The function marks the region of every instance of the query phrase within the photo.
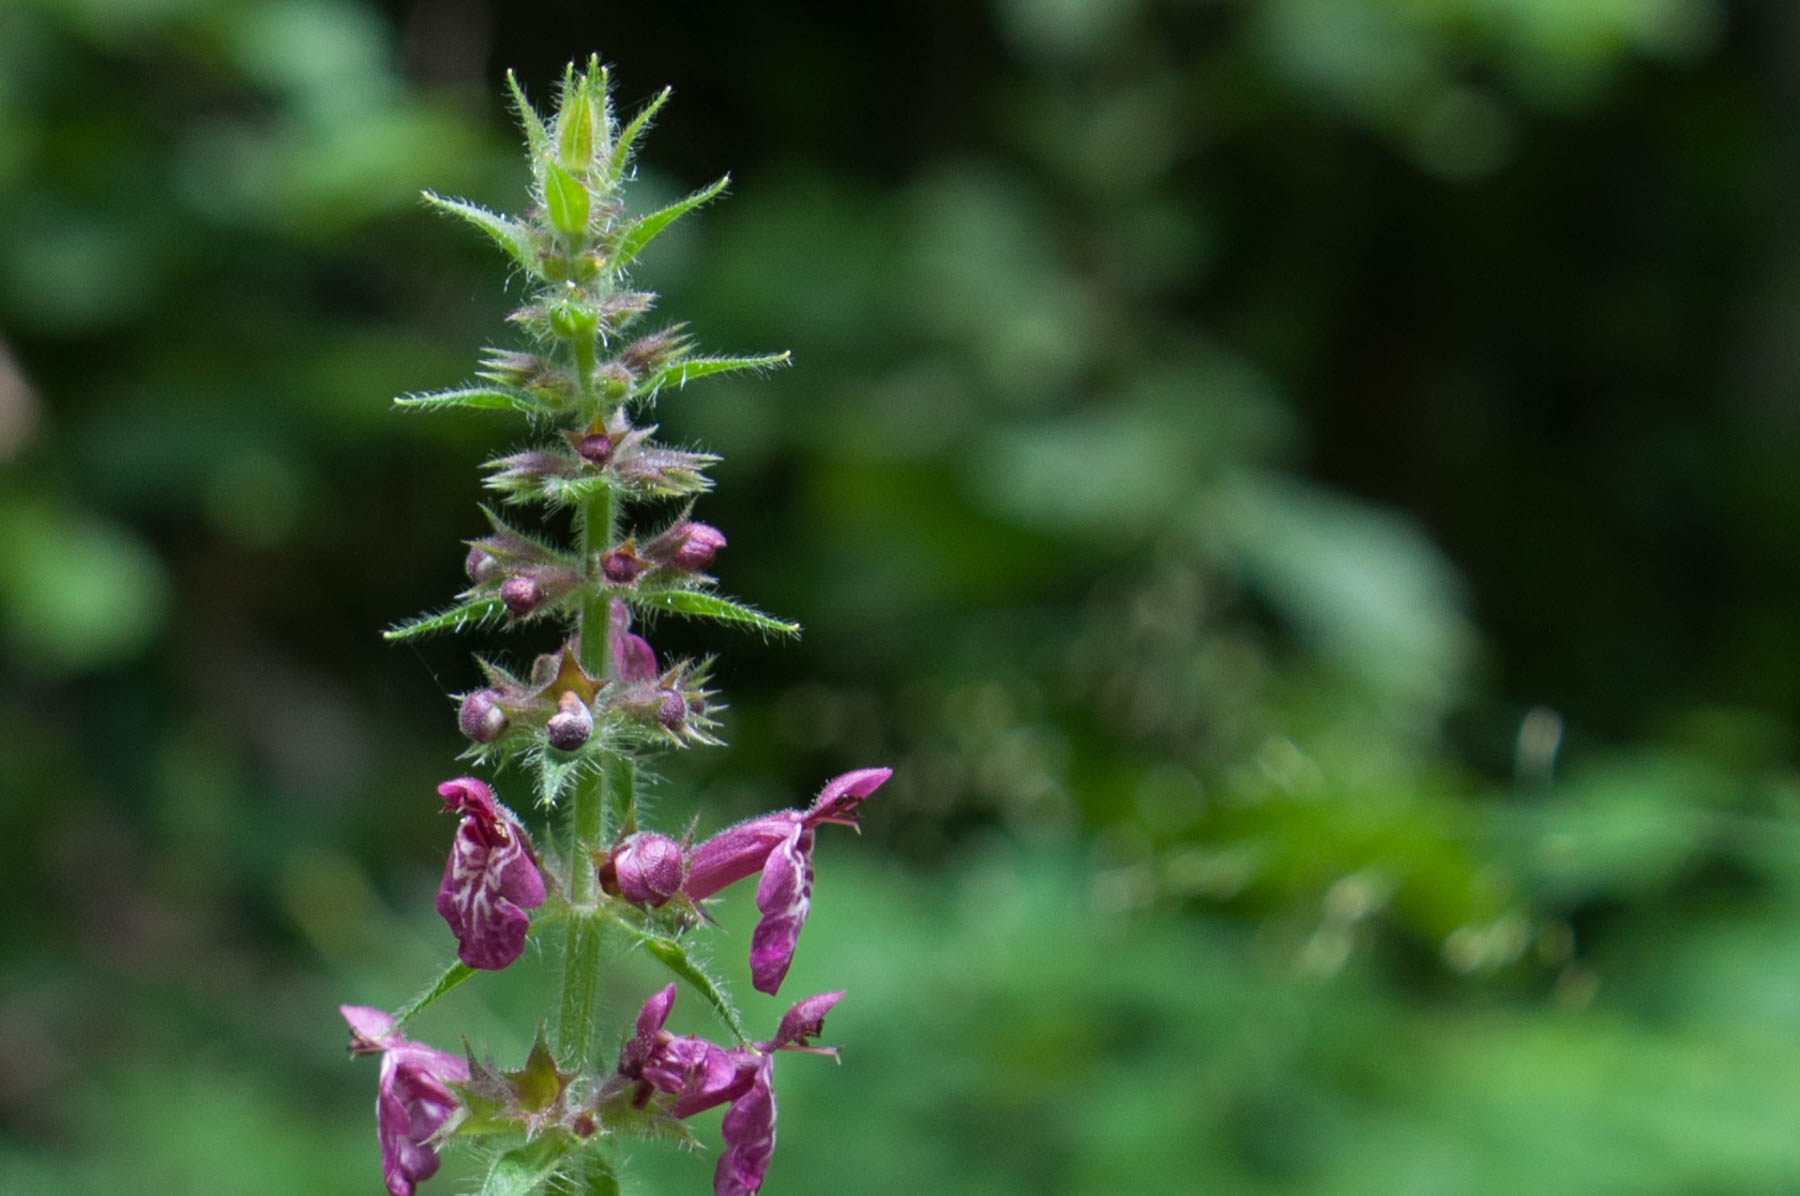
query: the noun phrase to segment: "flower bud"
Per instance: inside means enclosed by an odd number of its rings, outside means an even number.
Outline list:
[[[551,745],[562,751],[575,751],[584,745],[592,734],[594,723],[592,712],[576,693],[565,691],[558,700],[558,712],[550,718],[546,725],[546,736]]]
[[[480,583],[493,580],[499,573],[499,562],[484,549],[477,545],[471,547],[465,561],[465,572],[473,582]]]
[[[719,530],[704,523],[685,521],[666,529],[645,545],[644,555],[658,566],[683,572],[697,572],[710,565],[718,549],[725,546],[727,540]]]
[[[621,398],[628,394],[635,380],[632,374],[625,368],[616,362],[609,362],[600,366],[595,373],[595,380],[610,397]]]
[[[592,338],[595,334],[598,324],[598,317],[593,310],[575,303],[566,302],[557,304],[548,311],[550,327],[559,336],[572,341],[579,341]]]
[[[602,867],[602,882],[607,891],[634,903],[660,907],[680,890],[684,874],[683,851],[679,844],[666,836],[653,833],[641,833],[632,836],[613,852]]]
[[[688,713],[688,705],[683,695],[671,690],[663,693],[656,715],[658,722],[671,731],[678,732],[684,727]]]
[[[615,584],[628,584],[634,580],[642,569],[642,563],[628,546],[608,552],[602,556],[602,570],[607,580]]]
[[[683,325],[679,325],[642,337],[625,348],[618,358],[619,362],[634,374],[641,376],[659,367],[686,346],[686,338],[683,334]]]
[[[674,565],[685,571],[698,571],[710,565],[718,549],[726,545],[725,536],[715,528],[702,523],[689,522],[679,525],[677,531],[682,534],[673,554]]]
[[[506,713],[499,703],[499,693],[491,688],[473,692],[464,698],[459,709],[458,718],[460,728],[467,737],[479,744],[491,743],[505,731],[509,721]]]
[[[522,617],[528,615],[541,604],[545,596],[542,588],[535,579],[528,576],[521,575],[508,578],[500,587],[500,597],[506,608],[516,616]]]
[[[604,467],[613,457],[614,445],[612,439],[604,434],[584,436],[577,444],[577,451],[584,460],[597,467]]]

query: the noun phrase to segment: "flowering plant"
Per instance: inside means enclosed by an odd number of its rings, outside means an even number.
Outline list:
[[[632,263],[672,222],[722,193],[724,179],[658,211],[633,216],[622,200],[637,142],[669,94],[667,89],[621,127],[611,109],[607,71],[593,60],[565,74],[555,115],[544,121],[509,77],[532,168],[531,207],[517,218],[427,193],[427,202],[485,232],[531,282],[526,302],[510,317],[527,334],[527,349],[488,349],[474,386],[398,399],[408,409],[503,411],[525,416],[539,443],[487,462],[486,484],[506,504],[572,515],[575,544],[564,546],[487,507],[488,531],[468,542],[468,587],[449,608],[389,630],[390,640],[498,624],[554,628],[554,646],[521,673],[478,657],[484,683],[460,697],[458,719],[475,765],[529,774],[525,800],[550,815],[536,836],[484,780],[465,776],[439,785],[445,811],[458,817],[435,906],[457,942],[457,960],[414,1001],[394,1013],[346,1004],[353,1053],[382,1054],[376,1126],[388,1192],[408,1196],[439,1168],[438,1148],[466,1138],[490,1147],[483,1193],[618,1192],[616,1141],[632,1136],[694,1140],[685,1119],[725,1104],[716,1196],[757,1192],[775,1145],[774,1055],[780,1050],[837,1051],[807,1045],[842,992],[810,996],[789,1008],[769,1040],[750,1039],[725,989],[690,952],[687,935],[706,921],[705,900],[737,881],[759,873],[750,969],[759,992],[778,993],[810,907],[816,829],[830,822],[855,826],[857,808],[890,777],[887,768],[859,769],[828,782],[809,806],[756,817],[695,844],[639,827],[638,760],[658,748],[718,743],[708,661],[662,661],[632,621],[669,613],[792,636],[798,627],[719,594],[707,570],[727,541],[722,531],[688,517],[716,456],[661,444],[643,418],[661,394],[706,376],[785,365],[788,356],[701,356],[680,324],[626,338],[625,330],[649,312],[655,296],[629,287]],[[477,973],[508,968],[534,937],[558,962],[549,1013],[524,1066],[512,1072],[405,1039],[407,1019]],[[600,1041],[599,981],[607,942],[645,951],[710,1005],[731,1037],[727,1044],[665,1032],[676,983],[647,998],[632,1035],[614,1050]],[[679,510],[661,529],[638,533],[626,525],[630,508],[661,502]]]

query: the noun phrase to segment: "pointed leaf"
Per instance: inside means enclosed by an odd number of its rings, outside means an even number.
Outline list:
[[[614,179],[620,178],[629,163],[637,142],[646,130],[656,114],[672,95],[672,88],[666,87],[642,107],[623,131],[613,149],[610,172]]]
[[[675,203],[644,216],[627,226],[620,240],[613,264],[617,269],[626,266],[661,232],[680,217],[718,196],[730,182],[730,175],[725,175],[708,187],[694,193]]]
[[[517,392],[492,386],[473,387],[403,395],[394,400],[396,406],[421,410],[441,410],[455,408],[486,410],[508,410],[536,414],[546,413],[543,406]]]
[[[542,1023],[524,1068],[504,1074],[511,1083],[519,1108],[529,1113],[538,1113],[550,1108],[561,1095],[573,1073],[560,1073],[546,1041]]]
[[[746,604],[705,591],[695,590],[666,590],[662,591],[644,591],[624,597],[634,606],[649,612],[666,611],[690,617],[709,619],[753,628],[767,633],[798,637],[801,629],[798,623],[780,620]]]
[[[665,386],[672,385],[679,389],[689,382],[713,375],[743,371],[759,371],[790,364],[792,352],[784,351],[777,354],[740,357],[702,357],[679,360],[663,366],[638,387],[638,396],[652,398]]]
[[[472,976],[475,971],[460,962],[452,962],[432,984],[393,1014],[394,1026],[396,1030],[413,1016],[432,1004]]]
[[[579,569],[581,557],[566,550],[544,536],[523,530],[508,523],[486,503],[480,503],[478,508],[489,522],[497,536],[517,541],[516,547],[522,550],[520,555],[530,559],[530,549],[535,549],[544,562],[556,562],[573,569]],[[503,552],[495,552],[504,560],[512,559],[510,554]]]
[[[506,1152],[495,1159],[480,1190],[480,1196],[528,1196],[553,1175],[567,1154],[577,1143],[565,1132],[551,1131],[523,1145]]]
[[[549,137],[541,119],[528,100],[514,73],[508,69],[506,78],[517,118],[526,136],[534,173],[541,169],[540,164],[547,158],[549,151]]]
[[[390,628],[382,633],[384,639],[397,642],[446,631],[459,633],[471,627],[484,625],[501,617],[505,609],[497,595],[485,595],[439,612],[414,618]]]
[[[680,942],[621,922],[653,957],[663,964],[678,978],[685,981],[708,1002],[740,1042],[749,1043],[739,1015],[722,985],[707,972],[686,950]]]
[[[461,218],[484,232],[523,269],[536,274],[536,255],[526,228],[513,220],[468,201],[440,196],[426,189],[422,194],[425,202],[440,211]]]

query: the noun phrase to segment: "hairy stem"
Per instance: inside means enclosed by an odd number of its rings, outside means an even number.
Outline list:
[[[609,754],[600,771],[583,776],[576,786],[570,804],[567,837],[570,860],[570,901],[577,909],[564,934],[561,986],[557,1020],[557,1052],[566,1062],[584,1066],[594,1058],[597,1034],[596,1015],[602,957],[601,924],[581,913],[597,899],[597,880],[590,853],[604,843],[609,778],[616,777],[622,765],[628,786],[632,766],[628,758]],[[579,663],[591,675],[604,675],[609,662],[610,598],[591,585],[579,615]],[[610,487],[590,498],[577,513],[580,545],[590,581],[598,580],[598,555],[611,543],[619,511]]]

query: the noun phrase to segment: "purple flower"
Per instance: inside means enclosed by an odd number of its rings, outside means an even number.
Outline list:
[[[339,1008],[352,1030],[352,1054],[383,1053],[376,1110],[385,1184],[391,1196],[412,1196],[416,1183],[432,1177],[439,1168],[439,1157],[429,1142],[460,1105],[446,1084],[468,1082],[468,1066],[462,1058],[407,1040],[394,1032],[392,1019],[379,1009],[345,1005]]]
[[[641,1107],[655,1090],[677,1095],[670,1114],[681,1119],[734,1099],[748,1089],[756,1063],[756,1052],[740,1048],[730,1050],[696,1037],[670,1035],[662,1029],[674,1000],[676,987],[672,983],[646,1001],[640,1013],[635,1033],[622,1050],[618,1072],[638,1085],[633,1103]]]
[[[522,955],[529,919],[524,910],[541,905],[547,893],[522,829],[512,815],[496,802],[488,786],[474,778],[462,778],[439,785],[438,792],[445,799],[445,810],[462,814],[435,904],[459,941],[458,959],[471,968],[499,971]]]
[[[509,723],[508,715],[500,704],[502,696],[496,689],[488,688],[472,692],[463,699],[458,712],[459,727],[467,737],[479,744],[491,743],[505,731]]]
[[[653,680],[659,675],[653,648],[644,638],[628,632],[631,620],[629,609],[623,601],[615,598],[611,605],[611,652],[620,680],[628,684]]]
[[[578,453],[584,460],[597,467],[603,467],[612,459],[615,445],[609,435],[602,433],[585,436],[578,441],[576,447]]]
[[[571,752],[579,750],[589,739],[594,729],[593,713],[579,695],[572,691],[564,691],[559,698],[557,713],[550,717],[545,728],[547,741],[558,750]]]
[[[603,554],[601,559],[602,571],[607,581],[617,584],[630,584],[643,569],[643,564],[629,544]]]
[[[604,890],[634,903],[660,907],[680,891],[683,875],[683,850],[680,844],[666,836],[649,832],[631,835],[610,854],[600,871],[600,882]]]
[[[696,902],[753,873],[762,872],[755,899],[762,916],[753,933],[750,958],[754,988],[769,994],[776,993],[791,963],[798,936],[809,912],[813,877],[811,857],[815,827],[826,822],[856,827],[855,812],[859,804],[891,777],[891,768],[872,768],[844,774],[827,783],[809,811],[786,810],[741,823],[704,842],[690,854],[683,892]]]
[[[529,614],[543,602],[546,596],[543,589],[535,578],[525,575],[508,577],[499,588],[499,595],[506,608],[516,616],[523,617]]]
[[[765,1046],[769,1049],[807,1049],[836,1055],[835,1049],[811,1048],[805,1044],[822,1033],[824,1017],[846,994],[841,990],[816,995],[796,1003],[783,1016],[774,1039]]]
[[[798,1002],[784,1015],[774,1040],[729,1050],[699,1038],[670,1036],[663,1028],[675,997],[673,983],[644,1003],[635,1032],[620,1054],[619,1073],[638,1086],[634,1103],[642,1107],[654,1090],[676,1094],[669,1114],[681,1119],[729,1101],[720,1129],[727,1145],[717,1164],[714,1180],[715,1196],[754,1196],[764,1182],[775,1144],[776,1105],[772,1084],[773,1054],[779,1050],[800,1050],[836,1057],[837,1049],[808,1047],[805,1041],[821,1032],[824,1015],[845,995],[841,991],[822,994]]]
[[[696,572],[710,566],[719,548],[726,547],[726,537],[716,528],[700,522],[682,521],[660,534],[645,546],[644,555],[662,567],[685,572]]]

